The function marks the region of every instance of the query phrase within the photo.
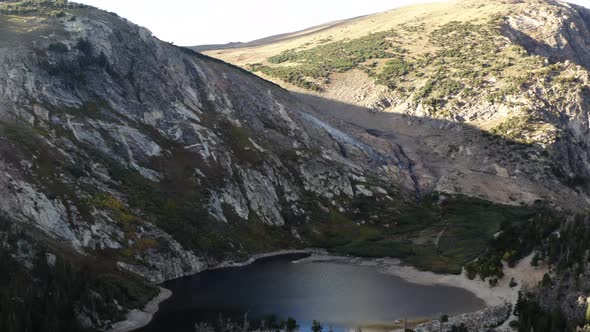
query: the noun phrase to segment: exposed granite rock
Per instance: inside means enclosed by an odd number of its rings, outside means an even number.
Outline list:
[[[463,314],[450,317],[448,321],[442,325],[442,329],[440,329],[441,325],[439,320],[434,320],[430,323],[422,324],[413,329],[417,332],[425,332],[434,330],[447,332],[452,330],[452,326],[461,326],[462,324],[471,332],[484,332],[492,330],[506,321],[510,315],[512,310],[512,304],[504,304],[498,306],[490,307],[476,312]],[[432,330],[431,327],[435,327]]]
[[[112,14],[81,5],[63,5],[63,15],[49,15],[44,4],[30,4],[38,10],[38,24],[25,32],[10,31],[19,37],[0,40],[0,197],[0,211],[13,220],[37,227],[52,238],[72,247],[83,256],[102,251],[114,252],[119,266],[157,282],[198,272],[205,268],[209,259],[207,244],[197,244],[181,230],[176,231],[166,211],[180,209],[167,195],[192,197],[185,204],[192,211],[185,215],[204,228],[253,222],[281,227],[286,224],[286,214],[305,220],[309,212],[302,208],[304,197],[319,197],[343,210],[348,208],[338,200],[357,196],[372,197],[374,191],[382,195],[387,190],[355,184],[350,175],[396,182],[407,177],[396,161],[382,157],[391,153],[388,144],[371,147],[361,129],[342,130],[279,87],[229,65],[160,41],[148,31]],[[296,241],[303,241],[296,228],[286,231]],[[15,18],[15,26],[5,24],[9,30],[26,23]],[[411,181],[399,182],[401,188]]]

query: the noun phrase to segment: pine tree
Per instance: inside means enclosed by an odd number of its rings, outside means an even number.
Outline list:
[[[323,327],[321,323],[319,321],[315,320],[313,320],[312,326],[311,328],[312,332],[321,332],[323,331]]]

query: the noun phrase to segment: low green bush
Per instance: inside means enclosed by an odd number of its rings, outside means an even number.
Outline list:
[[[56,43],[52,43],[48,46],[48,50],[52,52],[59,53],[65,53],[69,51],[68,46],[60,42],[54,42]]]

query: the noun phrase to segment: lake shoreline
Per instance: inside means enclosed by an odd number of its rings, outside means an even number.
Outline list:
[[[513,268],[504,265],[505,276],[499,280],[498,285],[494,287],[490,287],[488,282],[477,278],[472,280],[467,277],[465,272],[457,275],[451,274],[439,274],[427,271],[421,271],[414,267],[403,264],[401,260],[392,258],[365,258],[324,254],[320,254],[301,259],[296,262],[332,262],[374,267],[382,273],[399,277],[409,282],[422,285],[433,286],[439,285],[460,288],[468,291],[482,300],[490,307],[507,303],[514,303],[522,286],[529,287],[535,286],[542,278],[544,274],[548,271],[547,267],[531,267],[532,254],[524,258]],[[510,278],[514,278],[518,285],[510,288]]]
[[[427,271],[421,271],[414,267],[403,264],[401,260],[392,258],[364,258],[324,254],[322,255],[314,255],[299,260],[296,262],[333,262],[345,264],[374,267],[381,273],[398,277],[408,282],[422,285],[431,286],[439,285],[460,288],[471,293],[486,303],[486,308],[475,312],[456,315],[450,318],[456,318],[459,322],[461,316],[476,316],[484,312],[509,305],[514,306],[518,298],[518,292],[523,289],[527,289],[535,286],[542,280],[543,276],[549,270],[547,266],[538,266],[534,268],[531,264],[532,254],[524,258],[512,269],[505,264],[504,269],[505,276],[499,280],[497,286],[490,287],[488,281],[477,278],[472,280],[467,277],[465,271],[458,275],[448,274],[438,274]],[[516,317],[511,312],[501,325],[497,327],[497,331],[511,331],[507,324]],[[510,288],[510,281],[513,277],[517,285]]]
[[[129,312],[126,319],[113,324],[111,328],[107,332],[129,332],[137,330],[146,326],[152,321],[154,315],[159,309],[159,305],[164,301],[172,297],[173,293],[168,289],[159,286],[160,293],[147,303],[142,310],[134,309]]]
[[[239,267],[243,267],[252,264],[261,259],[269,258],[288,255],[303,254],[309,254],[310,256],[319,255],[326,255],[329,253],[325,250],[321,249],[295,249],[291,250],[282,250],[265,253],[257,254],[252,256],[248,259],[244,261],[238,261],[230,260],[224,261],[209,268],[203,271],[208,271],[227,268]]]
[[[148,302],[142,310],[136,309],[130,310],[125,320],[114,323],[106,332],[130,332],[138,330],[148,325],[152,320],[155,314],[159,311],[159,304],[173,296],[172,291],[160,286],[160,293]],[[294,254],[301,254],[318,255],[328,253],[324,250],[320,249],[295,249],[291,250],[282,250],[254,255],[245,261],[237,262],[233,260],[228,260],[209,267],[197,273],[227,268],[242,267],[252,264],[261,259]]]
[[[477,279],[470,280],[463,274],[456,275],[450,274],[439,274],[428,271],[421,271],[411,266],[404,265],[401,260],[393,258],[366,258],[346,256],[328,255],[315,255],[295,261],[300,263],[321,262],[329,262],[371,267],[375,268],[381,273],[398,277],[406,281],[417,284],[428,286],[435,286],[439,285],[460,288],[468,291],[483,301],[488,306],[493,306],[501,304],[510,299],[502,292],[494,292],[503,287],[495,287],[493,292],[487,292],[488,283]]]
[[[367,258],[333,255],[322,249],[295,249],[293,250],[282,250],[254,255],[244,261],[227,260],[207,268],[200,272],[229,268],[242,267],[252,264],[261,259],[294,254],[309,254],[310,256],[296,260],[293,263],[332,262],[337,263],[372,267],[381,273],[398,277],[408,282],[428,286],[435,286],[439,285],[464,289],[482,300],[486,306],[483,310],[504,305],[507,303],[515,305],[520,287],[528,287],[540,281],[547,269],[542,267],[531,267],[530,262],[532,255],[522,260],[513,268],[505,267],[505,277],[499,281],[498,286],[492,288],[484,281],[477,279],[471,280],[466,277],[465,272],[459,275],[441,274],[425,271],[421,271],[413,267],[403,264],[400,259],[388,258]],[[150,301],[143,310],[134,309],[130,311],[126,320],[114,324],[107,332],[131,332],[144,327],[149,324],[158,310],[159,304],[172,296],[172,292],[160,286],[160,294]],[[519,286],[511,288],[508,283],[513,276],[517,281]],[[508,319],[503,326],[508,324]]]

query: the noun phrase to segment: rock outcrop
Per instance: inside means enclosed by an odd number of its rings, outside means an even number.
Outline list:
[[[413,330],[417,332],[438,331],[442,331],[446,332],[453,331],[453,328],[457,328],[461,327],[469,331],[477,332],[492,331],[506,321],[511,314],[512,310],[512,304],[503,304],[496,306],[490,307],[476,312],[463,314],[451,317],[445,322],[441,324],[440,320],[434,320],[428,323],[422,324],[418,326]]]
[[[198,272],[222,258],[253,253],[257,250],[247,246],[251,235],[239,236],[248,227],[273,227],[285,229],[289,246],[302,241],[297,232],[297,223],[309,221],[314,211],[331,205],[343,211],[356,196],[368,197],[393,195],[393,189],[412,192],[413,188],[397,182],[379,188],[358,186],[362,177],[388,182],[392,179],[407,178],[411,175],[399,166],[407,160],[386,157],[394,147],[386,143],[374,148],[368,143],[362,130],[351,127],[345,132],[283,89],[235,67],[159,40],[148,31],[112,14],[88,7],[64,2],[1,3],[0,34],[0,212],[12,221],[38,228],[51,238],[72,247],[79,255],[94,255],[98,252],[114,252],[118,267],[134,272],[155,283]]]
[[[206,50],[207,54],[235,64],[297,92],[300,98],[317,107],[323,113],[373,131],[403,147],[416,165],[416,176],[424,190],[469,195],[507,204],[531,204],[537,201],[547,201],[572,210],[588,204],[590,191],[585,180],[590,174],[588,159],[589,70],[590,36],[589,9],[556,1],[469,1],[465,0],[407,7],[345,21],[321,30],[243,48],[239,45],[217,50]],[[338,54],[340,49],[350,49],[346,55]],[[569,197],[576,197],[576,204],[571,204]]]

